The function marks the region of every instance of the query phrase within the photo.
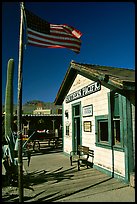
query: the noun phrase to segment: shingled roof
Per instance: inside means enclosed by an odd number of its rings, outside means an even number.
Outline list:
[[[71,61],[70,65],[63,80],[54,102],[57,106],[57,104],[61,105],[70,88],[77,74],[80,74],[92,80],[96,81],[100,80],[101,84],[113,90],[114,89],[128,91],[134,91],[135,89],[135,70],[131,69],[121,68],[119,68],[108,66],[95,65],[89,64],[77,63],[73,61]]]

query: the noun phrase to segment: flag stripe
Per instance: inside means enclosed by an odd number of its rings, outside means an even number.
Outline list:
[[[27,10],[26,16],[27,24],[28,44],[31,45],[43,47],[52,48],[67,48],[74,51],[74,52],[79,53],[80,51],[81,41],[79,38],[81,37],[82,33],[71,26],[70,26],[63,24],[58,25],[54,24],[49,24],[46,20],[44,23],[44,20],[35,15],[28,11]]]
[[[28,36],[35,36],[41,38],[43,38],[43,40],[50,39],[65,40],[75,41],[75,43],[79,43],[80,41],[80,40],[71,36],[64,34],[60,33],[62,34],[56,32],[56,33],[51,31],[52,35],[41,34],[41,33],[34,31],[33,30],[28,28]]]
[[[81,42],[80,39],[78,39],[67,34],[63,32],[62,31],[60,35],[58,30],[55,34],[54,30],[53,33],[51,29],[50,33],[51,31],[51,35],[44,34],[34,31],[33,30],[28,28],[28,44],[40,46],[50,48],[67,48],[77,53],[81,52],[80,51]],[[58,32],[58,36],[57,34]]]
[[[75,49],[77,50],[78,49],[79,51],[80,47],[79,45],[76,46],[75,44],[65,43],[67,42],[63,43],[64,42],[59,43],[52,41],[53,42],[49,41],[51,42],[45,41],[47,42],[43,41],[37,39],[29,38],[29,41],[32,45],[32,43],[37,44],[37,42],[40,46],[40,44],[45,46],[58,47],[65,47]]]
[[[32,43],[32,41],[45,44],[46,46],[46,44],[51,45],[49,44],[53,45],[57,45],[64,46],[62,45],[67,46],[74,46],[75,48],[79,48],[80,46],[80,45],[72,43],[70,43],[65,40],[64,39],[64,43],[61,39],[60,43],[58,39],[58,41],[52,40],[48,40],[44,41],[39,38],[31,37],[29,35],[28,41],[31,41]]]
[[[57,28],[57,30],[62,29],[64,29],[66,34],[67,31],[67,35],[69,32],[71,36],[73,34],[76,38],[80,38],[82,34],[82,33],[74,28],[67,25],[58,25],[50,24],[50,28],[55,29]]]
[[[35,37],[37,36],[32,36],[28,35],[28,42],[31,41],[31,44],[33,42],[37,43],[36,42],[47,45],[52,45],[50,46],[55,45],[66,46],[71,48],[72,47],[76,47],[74,48],[80,49],[80,43],[78,44],[72,42],[74,41],[69,41],[69,42],[65,40],[64,41],[62,40],[59,41],[57,38],[57,40],[52,38],[53,39],[46,39],[46,41],[41,38]]]
[[[78,39],[72,38],[71,36],[69,37],[65,35],[58,35],[60,36],[55,35],[49,36],[51,35],[44,35],[46,34],[42,35],[44,34],[41,35],[41,34],[37,32],[33,32],[31,29],[31,32],[29,28],[28,30],[28,38],[35,38],[43,41],[47,40],[48,41],[52,40],[50,41],[54,40],[55,42],[55,40],[59,42],[64,41],[65,43],[65,41],[69,43],[74,42],[72,43],[79,44],[80,44],[80,40]]]
[[[77,53],[80,51],[77,49],[71,47],[73,46],[69,47],[65,46],[53,45],[49,45],[45,46],[44,44],[32,42],[32,44],[30,40],[28,44],[29,45],[38,47],[47,48],[66,48],[70,49],[75,52]]]

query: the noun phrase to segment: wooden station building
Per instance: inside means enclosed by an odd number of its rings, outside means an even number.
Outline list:
[[[125,181],[126,182],[130,182],[130,175],[135,172],[135,70],[131,69],[120,68],[96,65],[77,63],[72,60],[55,99],[55,105],[62,105],[63,145],[63,152],[69,155],[71,150],[77,150],[78,144],[84,145],[94,150],[94,168],[98,169],[108,174]]]

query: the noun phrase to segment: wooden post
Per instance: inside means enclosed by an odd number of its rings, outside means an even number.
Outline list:
[[[21,8],[20,25],[20,31],[19,48],[19,54],[18,71],[18,98],[17,115],[17,125],[18,143],[18,178],[19,196],[19,202],[23,202],[23,170],[22,153],[22,125],[21,127],[22,121],[22,73],[23,55],[23,13],[24,5],[22,1],[20,4]]]

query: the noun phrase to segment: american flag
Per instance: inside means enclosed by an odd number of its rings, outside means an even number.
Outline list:
[[[27,34],[28,44],[30,45],[42,47],[47,48],[67,48],[77,53],[81,52],[80,51],[81,42],[80,38],[82,34],[81,32],[71,26],[69,26],[65,24],[60,25],[52,24],[42,19],[26,9],[25,10],[26,19],[27,27]]]

